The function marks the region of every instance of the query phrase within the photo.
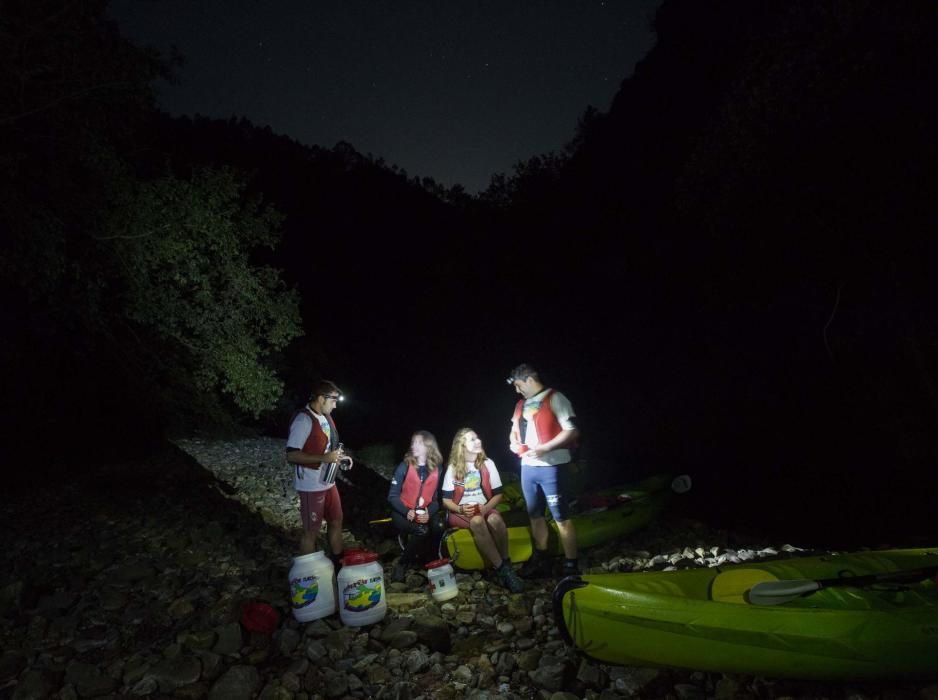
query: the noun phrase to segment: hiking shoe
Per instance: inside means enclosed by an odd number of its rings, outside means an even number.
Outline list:
[[[508,590],[512,593],[521,593],[524,589],[524,585],[518,575],[506,560],[500,568],[496,570],[497,579],[500,585]]]
[[[549,577],[552,572],[552,560],[546,553],[535,549],[531,558],[521,566],[519,573],[522,578],[542,578]]]

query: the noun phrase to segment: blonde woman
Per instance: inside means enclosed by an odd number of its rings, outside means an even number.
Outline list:
[[[507,526],[495,506],[502,500],[502,486],[499,473],[493,461],[487,458],[478,435],[471,428],[461,428],[454,438],[442,487],[443,506],[449,511],[448,520],[449,528],[468,528],[480,553],[494,566],[499,583],[514,594],[523,591],[523,583],[513,569],[508,554]]]
[[[423,563],[437,551],[442,530],[438,525],[430,525],[439,521],[433,517],[439,510],[440,467],[443,459],[435,437],[429,431],[419,430],[412,435],[410,448],[393,474],[388,496],[388,500],[392,508],[392,521],[406,540],[405,548],[392,573],[391,581],[404,582],[408,568],[416,563]]]

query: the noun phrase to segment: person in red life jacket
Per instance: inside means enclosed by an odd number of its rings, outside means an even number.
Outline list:
[[[329,381],[321,381],[316,385],[308,403],[295,414],[291,423],[286,448],[286,459],[294,468],[294,485],[299,495],[301,518],[304,532],[300,544],[301,555],[317,551],[319,534],[323,520],[327,523],[327,537],[331,551],[330,557],[338,569],[344,548],[342,538],[343,511],[339,492],[335,483],[323,483],[320,477],[322,465],[341,463],[346,456],[339,440],[338,431],[331,415],[341,397],[341,392],[335,384]]]
[[[534,549],[532,557],[519,571],[523,577],[541,577],[551,575],[552,563],[547,553],[548,529],[544,514],[546,504],[557,525],[560,541],[564,551],[563,576],[579,574],[576,534],[573,521],[569,518],[570,448],[574,446],[579,433],[572,419],[576,416],[571,403],[563,394],[542,384],[536,371],[530,364],[521,364],[512,371],[507,381],[523,398],[517,402],[512,418],[509,438],[511,451],[520,456],[522,490],[530,519]]]
[[[392,571],[391,582],[401,582],[405,580],[407,571],[413,564],[435,559],[442,531],[441,525],[435,516],[440,509],[439,496],[441,467],[443,458],[434,435],[427,431],[419,430],[412,435],[410,448],[392,476],[388,497],[392,509],[391,520],[406,540],[403,553]]]
[[[513,569],[508,553],[507,527],[496,507],[502,499],[502,485],[499,473],[493,461],[486,456],[480,439],[471,428],[461,428],[454,438],[442,487],[443,506],[449,511],[448,524],[450,528],[470,528],[477,549],[494,567],[499,583],[514,594],[523,591],[523,584]]]

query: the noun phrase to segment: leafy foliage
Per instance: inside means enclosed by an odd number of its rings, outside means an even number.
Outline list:
[[[286,289],[277,272],[269,267],[254,267],[247,253],[256,246],[274,247],[281,218],[273,209],[261,207],[257,200],[242,201],[243,186],[231,171],[197,171],[189,181],[171,177],[134,183],[110,212],[105,236],[98,240],[114,257],[120,271],[123,302],[120,310],[128,320],[150,331],[191,378],[197,392],[220,390],[231,396],[239,407],[255,416],[275,403],[283,388],[272,369],[262,362],[271,352],[283,349],[299,332],[300,324],[297,295]],[[172,381],[172,372],[161,379]]]
[[[284,285],[275,269],[252,262],[256,250],[273,247],[279,240],[280,215],[248,195],[235,172],[227,170],[199,170],[187,177],[170,175],[171,164],[143,157],[154,110],[150,84],[156,77],[170,77],[175,58],[166,60],[123,39],[105,13],[106,2],[33,1],[4,3],[0,37],[0,88],[7,97],[0,105],[0,228],[9,233],[0,242],[0,268],[7,297],[15,300],[1,311],[9,339],[1,349],[6,366],[21,366],[7,396],[21,396],[19,404],[5,406],[13,426],[52,416],[75,432],[113,428],[125,420],[146,431],[167,424],[175,415],[197,420],[227,421],[245,412],[255,416],[274,405],[283,389],[273,367],[278,352],[301,332],[297,296]],[[61,395],[81,396],[83,411],[67,416],[56,410]]]

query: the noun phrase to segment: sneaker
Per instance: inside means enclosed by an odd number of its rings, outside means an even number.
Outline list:
[[[548,577],[552,574],[553,562],[547,553],[535,549],[531,558],[521,566],[519,573],[522,578],[543,578]]]
[[[563,564],[562,571],[562,577],[575,576],[579,576],[581,573],[577,562],[575,561],[566,560]]]
[[[508,561],[505,561],[500,568],[496,570],[497,578],[500,585],[508,590],[512,593],[521,593],[524,589],[524,585]]]
[[[399,562],[394,566],[391,577],[391,582],[396,583],[401,583],[405,582],[407,574],[407,569],[404,565]]]

